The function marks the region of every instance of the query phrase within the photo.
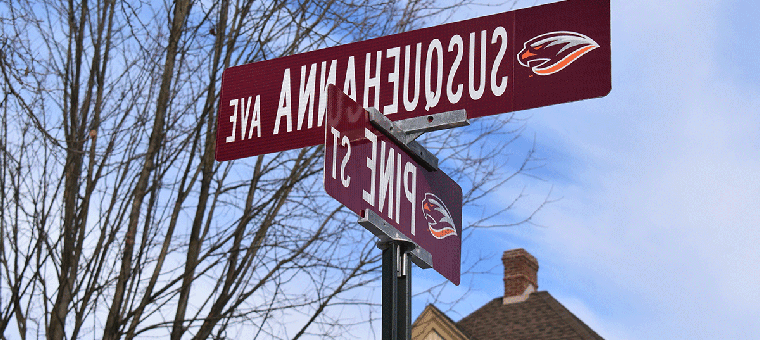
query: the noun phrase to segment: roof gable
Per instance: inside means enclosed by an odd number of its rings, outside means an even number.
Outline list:
[[[421,340],[469,340],[470,338],[447,316],[432,304],[428,304],[412,325],[412,339]]]

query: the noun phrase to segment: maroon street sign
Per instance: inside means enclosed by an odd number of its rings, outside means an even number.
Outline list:
[[[326,106],[326,84],[334,84],[364,107],[375,107],[392,121],[464,108],[471,118],[533,108],[607,95],[611,89],[610,34],[610,0],[569,0],[560,2],[477,18],[255,63],[228,68],[223,72],[218,117],[216,160],[222,161],[321,144]]]
[[[334,86],[329,86],[327,95],[325,145],[324,183],[326,192],[359,216],[366,209],[374,211],[388,223],[431,254],[433,268],[457,286],[460,281],[462,218],[462,191],[460,186],[440,170],[428,171],[388,137],[371,124],[366,110]]]

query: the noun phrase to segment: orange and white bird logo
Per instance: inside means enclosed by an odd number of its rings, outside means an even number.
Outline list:
[[[548,75],[553,74],[563,69],[585,54],[600,46],[595,41],[585,35],[573,32],[565,31],[559,31],[539,35],[524,43],[524,48],[518,53],[517,58],[520,64],[526,67],[530,67],[533,72],[538,75]]]
[[[422,203],[423,212],[431,234],[439,240],[452,235],[457,235],[453,219],[450,213],[440,198],[431,193],[426,193]]]

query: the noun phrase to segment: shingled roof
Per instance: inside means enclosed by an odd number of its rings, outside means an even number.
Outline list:
[[[567,340],[604,339],[563,306],[546,291],[531,293],[527,300],[517,303],[503,304],[503,298],[496,298],[456,323],[457,328],[469,336],[471,340],[501,340],[506,339],[523,340]]]
[[[505,251],[503,256],[505,293],[503,297],[495,298],[477,310],[457,322],[453,322],[450,318],[432,305],[428,305],[412,326],[413,339],[418,340],[538,340],[581,340],[604,339],[595,332],[560,303],[546,291],[537,291],[537,277],[538,263],[536,259],[522,248]]]

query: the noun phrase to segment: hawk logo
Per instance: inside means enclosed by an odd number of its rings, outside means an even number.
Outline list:
[[[524,48],[518,53],[517,58],[520,64],[526,67],[530,67],[535,74],[540,75],[549,75],[557,72],[563,69],[585,54],[599,46],[596,42],[587,36],[578,33],[565,31],[560,31],[543,34],[535,37],[524,43]]]
[[[426,193],[422,203],[423,212],[431,234],[439,240],[452,235],[457,235],[453,219],[447,208],[443,203],[442,200],[432,193]]]

